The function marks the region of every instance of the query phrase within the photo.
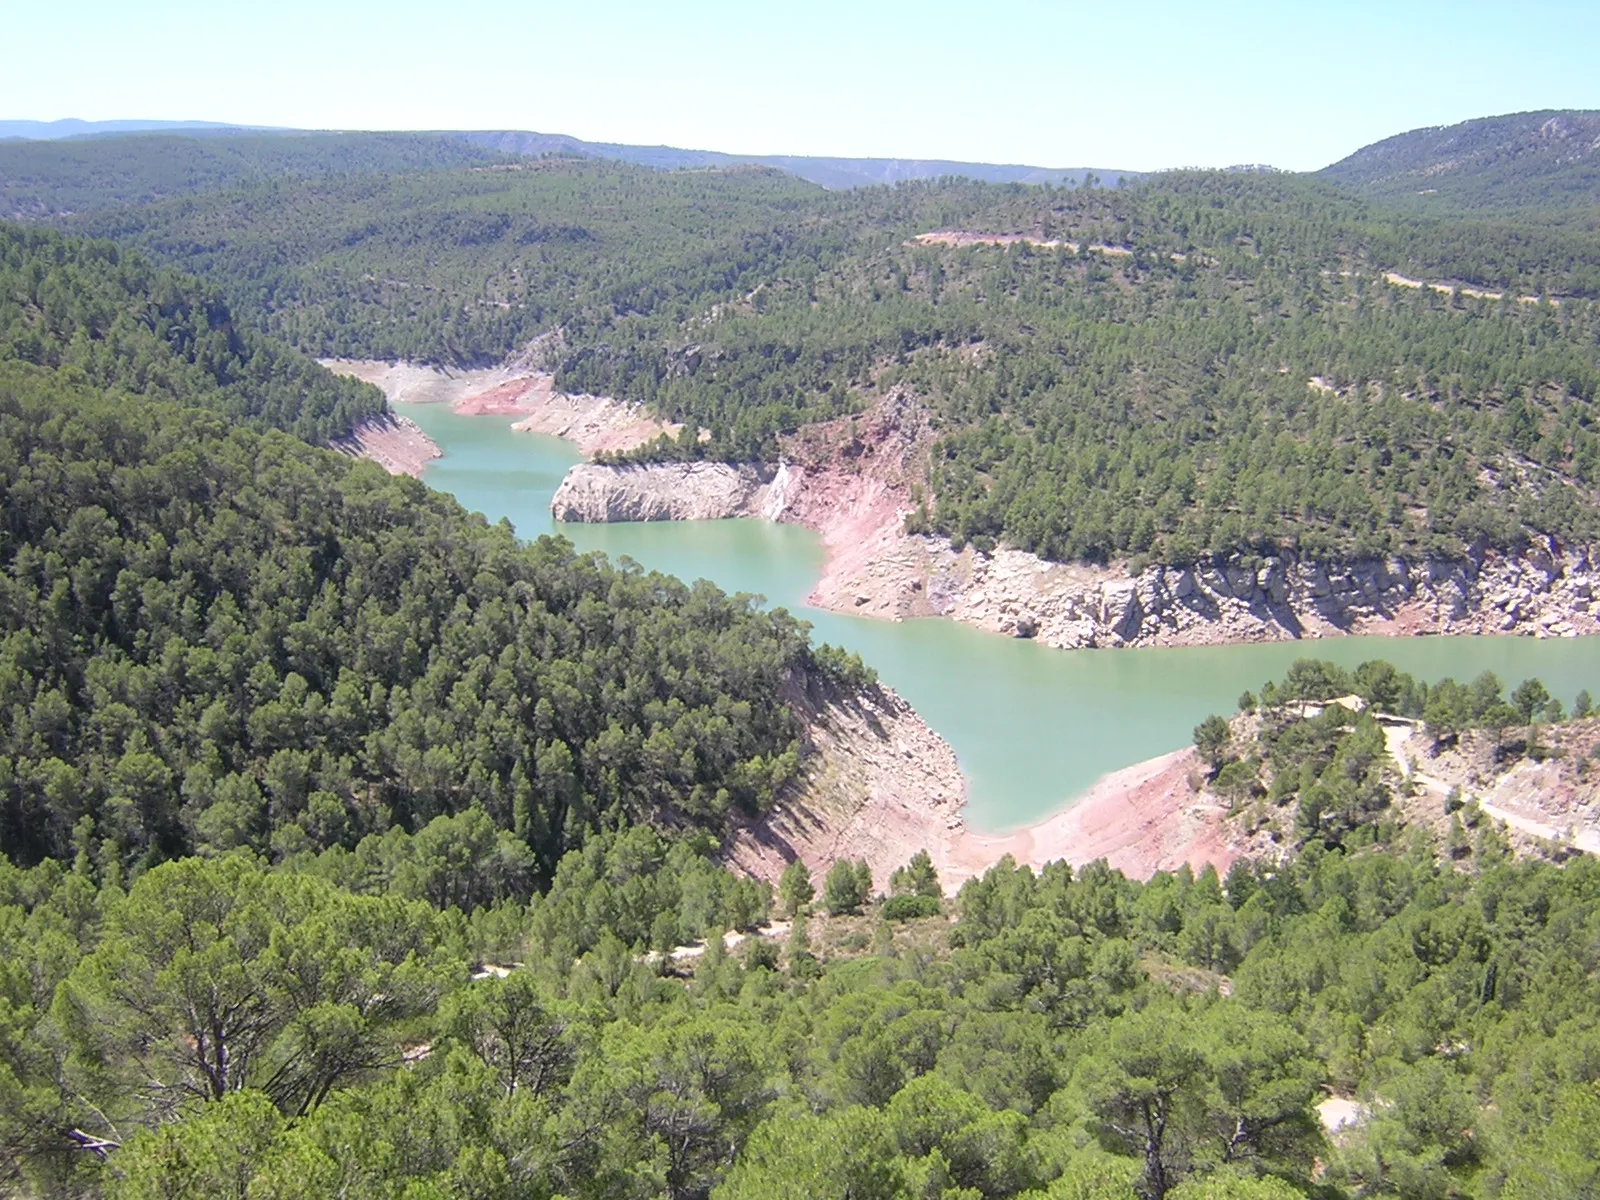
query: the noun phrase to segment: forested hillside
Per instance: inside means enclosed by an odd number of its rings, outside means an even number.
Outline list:
[[[926,862],[869,885],[896,897],[880,904],[846,863],[822,882],[790,877],[779,891],[788,931],[723,950],[722,925],[758,920],[765,907],[683,842],[669,848],[644,828],[594,839],[562,861],[549,892],[531,899],[465,817],[440,817],[417,833],[368,838],[355,852],[299,853],[272,870],[246,854],[161,865],[123,889],[55,864],[0,870],[0,961],[8,1017],[0,1032],[0,1169],[23,1194],[147,1197],[487,1197],[956,1200],[1284,1200],[1384,1195],[1528,1200],[1587,1195],[1597,1160],[1594,922],[1600,878],[1594,862],[1512,863],[1491,836],[1467,860],[1440,860],[1426,840],[1329,853],[1316,843],[1285,864],[1130,881],[1101,867],[1016,870],[1007,860],[963,888],[945,916],[906,916],[942,907]],[[651,953],[704,933],[711,939],[697,956]]]
[[[0,395],[0,491],[4,496],[0,649],[4,758],[0,760],[0,851],[23,864],[81,854],[111,874],[180,854],[248,847],[283,855],[305,846],[352,845],[365,833],[469,809],[489,814],[537,875],[593,830],[647,820],[717,829],[738,809],[760,811],[798,768],[798,724],[776,695],[794,672],[857,670],[839,656],[814,659],[801,625],[782,613],[756,614],[749,600],[577,556],[559,540],[524,546],[443,497],[279,433],[288,429],[321,441],[343,414],[382,406],[378,392],[335,378],[287,349],[233,328],[221,303],[109,246],[7,231]]]
[[[1456,125],[1413,130],[1367,146],[1318,173],[1323,177],[1368,195],[1420,210],[1514,209],[1548,211],[1564,208],[1593,208],[1600,200],[1600,112],[1547,110],[1471,120]]]
[[[1536,224],[1394,215],[1323,184],[1283,175],[1177,173],[1118,190],[999,187],[951,180],[832,195],[771,171],[657,173],[625,165],[548,160],[515,169],[281,181],[107,214],[84,225],[212,279],[241,311],[312,354],[483,364],[536,340],[560,387],[646,402],[670,418],[711,429],[712,442],[656,450],[742,459],[775,457],[779,437],[899,391],[915,399],[940,426],[918,524],[982,546],[1002,540],[1057,560],[1146,556],[1180,563],[1211,552],[1286,549],[1313,556],[1460,553],[1471,547],[1515,548],[1534,535],[1589,543],[1600,531],[1593,491],[1599,459],[1589,412],[1600,378],[1593,297],[1600,289],[1600,232],[1587,218]],[[982,236],[926,242],[918,236],[941,229]]]
[[[274,179],[376,172],[407,172],[466,167],[506,161],[503,156],[463,141],[432,134],[390,133],[261,133],[210,131],[203,134],[174,132],[133,134],[94,138],[0,141],[0,218],[36,220],[138,204]]]
[[[1389,217],[1329,188],[1282,176],[1172,174],[1123,191],[998,188],[950,181],[839,196],[764,172],[662,174],[614,165],[547,162],[512,171],[332,179],[262,186],[99,218],[91,226],[217,280],[235,302],[286,339],[314,353],[487,363],[542,334],[560,387],[648,402],[670,417],[712,429],[713,442],[676,451],[738,458],[773,457],[779,435],[853,409],[896,387],[919,399],[941,423],[923,525],[981,545],[1003,540],[1058,560],[1140,555],[1181,562],[1212,551],[1287,548],[1311,555],[1462,552],[1468,546],[1514,547],[1533,534],[1590,542],[1599,528],[1591,490],[1598,460],[1588,409],[1600,378],[1592,304],[1600,233],[1559,224],[1521,232],[1490,222]],[[917,234],[954,228],[1086,247],[921,244]],[[1387,282],[1388,271],[1473,284],[1452,294]],[[1566,297],[1558,307],[1521,300],[1553,292]]]
[[[0,222],[0,361],[13,360],[59,371],[69,384],[122,389],[142,396],[207,407],[239,424],[284,429],[315,445],[348,434],[355,423],[384,411],[383,397],[374,389],[333,376],[280,342],[235,323],[229,307],[217,290],[169,270],[158,270],[140,255],[108,243],[66,238]]]

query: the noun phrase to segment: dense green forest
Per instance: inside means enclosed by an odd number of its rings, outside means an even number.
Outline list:
[[[1212,553],[1287,550],[1309,556],[1458,554],[1550,536],[1588,544],[1600,531],[1593,490],[1600,460],[1589,409],[1600,380],[1594,297],[1600,292],[1600,227],[1585,209],[1546,219],[1398,214],[1320,180],[1274,174],[1171,172],[1122,189],[997,186],[952,179],[833,194],[767,170],[657,172],[622,164],[546,159],[501,169],[288,178],[89,216],[74,225],[131,244],[215,282],[237,311],[303,350],[318,354],[486,365],[530,344],[562,388],[646,402],[667,417],[712,430],[711,442],[652,447],[650,454],[770,459],[800,426],[861,409],[893,390],[916,400],[939,428],[915,525],[985,548],[1003,541],[1057,560],[1190,560]],[[941,228],[1079,244],[942,247],[913,240]],[[1387,271],[1506,293],[1500,300],[1389,284]]]
[[[1005,861],[961,889],[945,915],[895,921],[873,900],[862,915],[825,916],[802,901],[786,934],[724,949],[723,925],[759,919],[765,907],[683,841],[668,847],[646,828],[595,838],[563,859],[547,892],[529,899],[456,816],[365,840],[356,853],[302,850],[271,869],[245,852],[159,865],[123,887],[53,863],[1,870],[0,1168],[27,1194],[126,1197],[754,1197],[1099,1200],[1382,1196],[1548,1198],[1588,1195],[1597,1163],[1595,929],[1600,872],[1587,857],[1561,866],[1512,862],[1490,838],[1467,860],[1444,859],[1425,838],[1331,852],[1314,842],[1288,863],[1130,881],[1102,866],[1029,872]],[[1328,1135],[1313,1108],[1329,1094],[1352,1098],[1353,1123]],[[711,941],[695,959],[654,952],[702,933]],[[912,887],[913,870],[873,889]]]
[[[1278,1200],[1380,1196],[1541,1200],[1588,1194],[1597,1179],[1595,931],[1600,869],[1592,859],[1516,862],[1488,823],[1462,848],[1396,821],[1370,711],[1290,715],[1297,704],[1351,691],[1387,711],[1419,712],[1445,738],[1451,682],[1428,686],[1378,661],[1353,671],[1308,659],[1240,705],[1281,715],[1262,739],[1278,774],[1300,781],[1299,812],[1344,782],[1364,792],[1360,821],[1303,820],[1282,859],[1131,881],[1099,864],[1031,872],[1004,860],[949,899],[924,855],[886,879],[839,862],[819,890],[797,865],[774,893],[714,865],[714,840],[627,822],[589,836],[547,870],[485,802],[333,840],[286,821],[269,848],[211,843],[175,862],[127,861],[80,843],[71,858],[0,864],[0,1180],[15,1195],[77,1197],[533,1197],[604,1200],[847,1196],[888,1200]],[[1517,721],[1560,721],[1561,709],[1534,680],[1509,694],[1488,676],[1471,684],[1470,712],[1507,707]]]
[[[57,370],[70,385],[124,390],[146,397],[206,407],[238,424],[286,430],[315,445],[349,433],[353,425],[384,410],[384,400],[376,390],[330,374],[280,342],[235,324],[228,305],[214,289],[169,270],[157,269],[141,256],[106,242],[90,242],[0,223],[0,361],[14,361]]]
[[[491,527],[423,487],[283,437],[241,430],[214,416],[67,387],[57,376],[11,367],[0,374],[0,481],[6,495],[0,697],[6,758],[0,783],[0,849],[23,862],[85,850],[106,861],[149,861],[186,852],[353,843],[363,832],[477,806],[530,847],[545,867],[592,828],[650,819],[720,825],[735,807],[758,812],[798,768],[797,723],[775,698],[786,678],[810,661],[803,627],[782,613],[756,613],[749,600],[577,556],[559,540],[520,547],[508,527]]]
[[[0,350],[0,584],[0,850],[21,864],[82,854],[109,873],[187,853],[353,845],[366,833],[466,810],[487,813],[539,878],[592,830],[648,820],[717,830],[736,810],[761,811],[799,767],[798,723],[777,695],[787,683],[832,678],[854,687],[870,680],[856,659],[810,649],[803,624],[752,601],[576,554],[559,539],[526,545],[417,483],[328,453],[282,431],[323,438],[353,413],[381,408],[378,392],[335,377],[276,343],[236,329],[215,297],[111,247],[6,230]]]
[[[0,218],[39,219],[140,204],[272,179],[374,172],[409,172],[479,166],[510,161],[506,156],[459,140],[428,134],[394,133],[152,133],[91,138],[0,141]]]
[[[1591,208],[1600,202],[1600,111],[1546,110],[1470,120],[1453,126],[1416,129],[1367,146],[1317,174],[1361,193],[1419,211],[1486,210],[1530,210],[1542,213],[1561,208]]]

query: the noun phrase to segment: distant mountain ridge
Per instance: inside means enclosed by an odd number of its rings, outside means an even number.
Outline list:
[[[51,121],[17,120],[0,120],[0,139],[55,140],[67,138],[116,134],[158,132],[240,132],[261,130],[269,127],[231,125],[219,122],[196,121],[123,120],[89,121],[74,118]]]
[[[128,144],[112,173],[172,176],[158,160],[174,155],[170,141],[154,162],[127,166],[147,137],[185,139],[193,146],[211,143],[216,151],[184,150],[177,157],[199,160],[188,176],[206,185],[149,190],[141,199],[209,189],[219,179],[275,167],[275,157],[290,160],[290,175],[402,169],[394,147],[406,143],[412,169],[467,165],[476,154],[480,163],[552,155],[614,160],[661,170],[716,169],[750,166],[777,169],[832,191],[952,176],[990,183],[1080,185],[1091,175],[1104,185],[1135,182],[1153,173],[1106,168],[1060,168],[966,161],[783,155],[744,155],[717,151],[590,141],[568,135],[512,130],[441,130],[394,133],[271,129],[210,122],[120,120],[0,121],[0,215],[32,216],[50,207],[46,197],[24,193],[41,174],[59,180],[65,167],[100,178],[100,162],[54,163],[22,150],[55,142],[78,146],[109,139]],[[1600,110],[1539,110],[1416,129],[1368,145],[1312,175],[1370,199],[1422,211],[1574,209],[1600,205]],[[1251,164],[1223,170],[1276,173],[1274,168]],[[386,140],[390,144],[375,158],[373,148]]]
[[[514,160],[462,141],[429,134],[317,134],[232,131],[226,129],[132,132],[77,137],[0,141],[0,219],[43,220],[213,192],[251,182],[348,175],[402,174],[500,164]]]
[[[990,183],[1079,184],[1091,173],[1106,183],[1137,179],[1137,172],[1095,168],[1048,168],[1025,165],[932,160],[765,155],[744,155],[669,147],[590,142],[566,135],[511,131],[470,131],[445,133],[486,149],[523,157],[551,153],[614,159],[661,169],[717,168],[744,165],[774,167],[832,190],[889,184],[946,176],[959,176]]]
[[[1079,185],[1091,174],[1106,185],[1138,178],[1137,172],[1103,168],[1050,168],[1027,165],[932,160],[732,154],[716,151],[586,141],[569,135],[510,130],[492,131],[425,131],[416,133],[377,135],[356,131],[326,131],[271,129],[206,122],[120,121],[91,122],[72,119],[50,122],[0,120],[0,139],[46,141],[144,133],[186,136],[276,134],[280,135],[368,137],[379,136],[433,138],[459,142],[516,158],[556,154],[617,160],[659,169],[703,169],[742,166],[764,166],[782,170],[830,190],[879,185],[957,175],[983,182]]]
[[[1318,173],[1321,177],[1371,197],[1422,208],[1565,208],[1600,204],[1600,111],[1543,110],[1471,120],[1450,126],[1417,129],[1370,144]]]

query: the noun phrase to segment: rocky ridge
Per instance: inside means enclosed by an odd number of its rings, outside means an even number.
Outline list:
[[[1600,569],[1587,552],[1565,551],[1552,544],[1532,547],[1520,556],[1493,555],[1412,561],[1397,558],[1325,563],[1277,555],[1251,560],[1236,555],[1219,564],[1149,567],[1133,575],[1123,568],[1051,563],[1012,548],[984,556],[969,548],[959,553],[939,538],[906,538],[898,551],[863,578],[836,580],[833,593],[849,597],[852,609],[896,616],[946,615],[993,631],[1032,638],[1063,648],[1232,643],[1355,634],[1520,633],[1542,636],[1572,636],[1600,631]]]
[[[805,524],[822,532],[830,560],[810,600],[824,608],[892,619],[944,615],[985,629],[1065,648],[1235,643],[1353,634],[1493,633],[1568,636],[1600,632],[1600,566],[1589,552],[1546,542],[1515,556],[1480,554],[1457,559],[1374,559],[1328,564],[1284,555],[1181,567],[1156,565],[1131,575],[1126,567],[1052,563],[1016,549],[957,551],[944,539],[901,532],[905,508],[886,504],[860,478],[786,464],[774,467],[701,463],[610,467],[587,464],[574,468],[554,498],[554,515],[568,521],[672,520],[756,516]],[[838,501],[832,508],[817,502],[821,491]]]

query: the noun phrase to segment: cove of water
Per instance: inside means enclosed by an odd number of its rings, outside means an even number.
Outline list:
[[[1064,651],[984,632],[945,619],[885,622],[826,612],[804,604],[824,561],[819,537],[807,529],[752,520],[595,525],[554,523],[548,504],[567,469],[582,457],[571,445],[553,437],[511,432],[509,417],[462,417],[437,404],[403,406],[446,454],[427,469],[426,482],[493,520],[508,518],[523,538],[558,532],[584,551],[596,550],[689,580],[707,578],[729,592],[756,592],[814,625],[815,637],[856,651],[955,749],[969,785],[968,822],[982,832],[1004,832],[1057,811],[1109,772],[1191,743],[1193,727],[1211,712],[1232,713],[1240,693],[1280,676],[1297,657],[1322,657],[1349,667],[1377,657],[1430,682],[1447,675],[1467,681],[1486,669],[1496,672],[1508,686],[1537,675],[1569,706],[1582,687],[1600,694],[1600,638],[1538,640],[1522,637],[1339,638],[1243,646],[1159,649]]]

